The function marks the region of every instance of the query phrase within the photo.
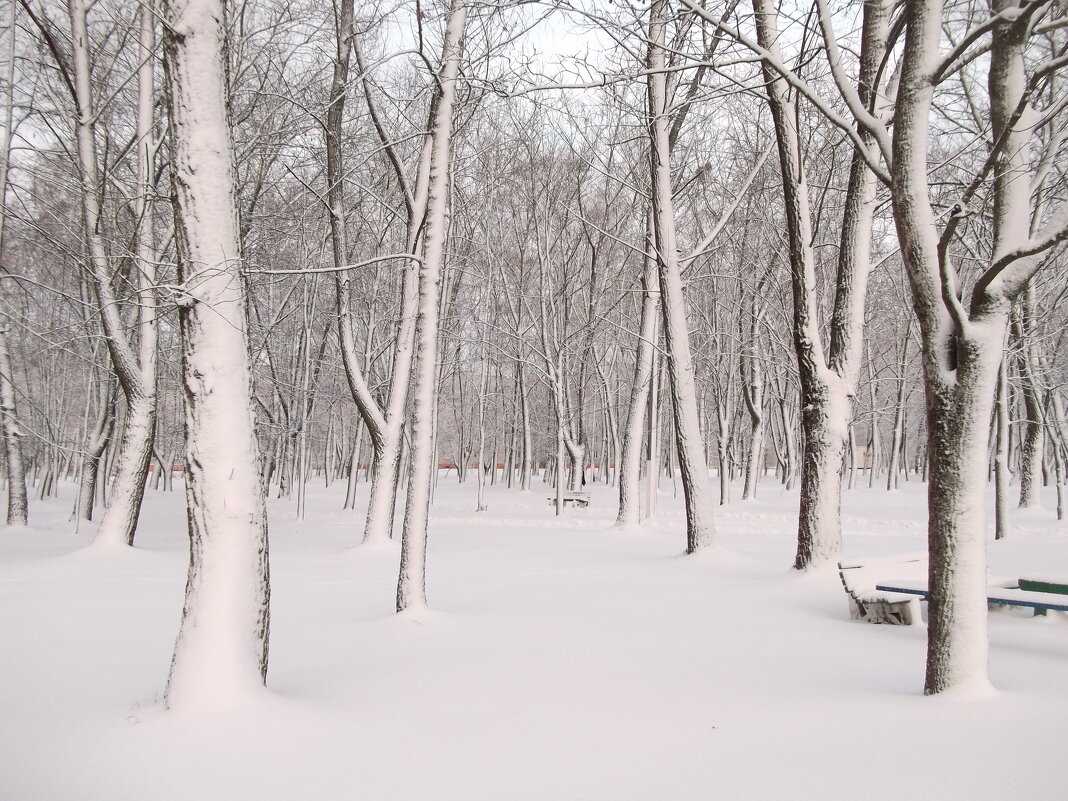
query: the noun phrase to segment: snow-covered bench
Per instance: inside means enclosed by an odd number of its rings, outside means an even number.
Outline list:
[[[927,559],[923,555],[859,561],[844,560],[838,564],[840,576],[849,598],[851,617],[875,623],[908,625],[921,620],[919,602],[929,600],[930,592],[927,583]],[[1031,608],[1037,616],[1051,610],[1068,612],[1068,580],[1049,577],[991,580],[987,593],[987,605]]]
[[[569,502],[576,506],[587,507],[590,502],[590,493],[586,491],[577,491],[565,490],[563,493],[563,504],[566,506]],[[551,505],[556,503],[556,495],[547,497]]]
[[[1043,615],[1050,610],[1068,612],[1068,598],[1062,598],[1063,593],[1059,591],[1050,592],[1027,590],[1016,584],[1016,586],[994,586],[988,587],[987,601],[989,606],[1012,606],[1032,609],[1036,615]],[[907,594],[913,594],[921,600],[928,600],[930,594],[925,582],[921,583],[907,582],[889,582],[876,585],[877,591]]]
[[[1068,578],[1059,576],[1055,577],[1046,575],[1033,577],[1021,577],[1018,582],[1018,586],[1021,591],[1068,596]],[[1035,606],[1035,615],[1045,615],[1049,608],[1056,608],[1060,611],[1065,611],[1057,606]]]
[[[838,563],[840,579],[848,596],[851,618],[870,622],[897,625],[909,625],[921,620],[920,598],[911,592],[884,589],[878,584],[880,576],[893,575],[900,577],[900,582],[912,583],[925,578],[927,569],[926,554],[909,555],[861,560],[843,560]]]

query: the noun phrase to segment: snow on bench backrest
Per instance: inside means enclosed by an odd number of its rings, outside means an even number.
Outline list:
[[[874,592],[876,585],[897,581],[925,581],[927,577],[927,555],[924,551],[892,556],[843,560],[839,562],[840,576],[847,592],[855,596],[860,596]]]

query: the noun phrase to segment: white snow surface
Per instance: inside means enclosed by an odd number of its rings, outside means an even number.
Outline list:
[[[614,530],[615,492],[594,485],[592,505],[556,519],[540,479],[531,494],[489,486],[487,512],[475,513],[476,486],[442,478],[431,514],[427,612],[393,615],[398,548],[359,545],[364,510],[341,511],[345,482],[309,488],[306,521],[296,522],[292,501],[270,502],[272,598],[271,662],[266,691],[220,710],[167,711],[160,704],[181,610],[187,559],[183,492],[148,492],[135,550],[88,549],[93,526],[68,522],[74,489],[31,509],[31,527],[0,529],[0,799],[13,801],[336,800],[683,799],[793,800],[1065,797],[1068,781],[1063,745],[1068,729],[1068,617],[1030,618],[1011,610],[990,612],[990,665],[996,693],[981,700],[922,696],[926,630],[851,622],[836,569],[792,574],[797,498],[766,478],[756,500],[718,508],[718,546],[687,558],[682,504],[665,481],[655,520],[635,532]],[[859,558],[923,550],[925,487],[914,481],[895,493],[859,488],[843,495],[844,557]],[[1068,526],[1043,509],[1016,513],[1012,538],[989,544],[991,574],[1068,574]]]

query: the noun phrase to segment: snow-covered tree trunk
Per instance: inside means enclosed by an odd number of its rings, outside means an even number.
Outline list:
[[[650,11],[648,61],[649,75],[647,79],[651,174],[655,239],[662,304],[666,347],[668,352],[677,449],[687,517],[687,553],[694,553],[711,545],[714,534],[713,506],[697,402],[697,392],[676,237],[669,141],[670,109],[665,68],[665,30],[670,8],[667,0],[655,0]]]
[[[931,462],[928,498],[931,596],[928,633],[929,641],[925,692],[934,693],[955,688],[987,684],[986,523],[982,497],[986,484],[988,435],[1003,329],[1007,317],[972,327],[975,332],[959,341],[955,382],[944,373],[928,375],[928,419],[930,448],[938,448],[939,456]]]
[[[268,539],[260,461],[253,411],[245,298],[240,253],[233,150],[228,118],[225,12],[222,0],[166,0],[163,7],[165,54],[177,254],[182,292],[179,311],[187,437],[185,471],[190,543],[190,561],[183,612],[166,691],[168,707],[209,706],[232,702],[265,683],[268,659],[269,597]]]
[[[155,166],[156,146],[154,113],[155,97],[153,72],[155,67],[154,42],[155,14],[151,0],[144,0],[140,12],[137,137],[138,192],[134,210],[137,227],[136,267],[138,292],[137,298],[138,332],[137,381],[121,381],[126,398],[127,408],[110,500],[96,536],[97,542],[132,545],[148,476],[157,419],[157,345],[156,252],[151,197],[155,194],[156,174]]]
[[[136,349],[120,313],[119,301],[112,286],[113,265],[104,236],[105,223],[95,130],[98,113],[94,101],[86,14],[92,4],[84,0],[68,0],[72,39],[73,88],[77,111],[75,129],[85,230],[92,280],[100,306],[100,315],[112,362],[127,402],[127,414],[110,505],[96,536],[97,543],[132,545],[148,472],[156,420],[156,381],[157,339],[155,257],[150,199],[155,183],[155,161],[153,65],[154,15],[149,2],[141,10],[137,143],[139,188],[136,203],[137,330],[140,340]]]
[[[7,488],[6,525],[26,525],[28,520],[28,507],[26,474],[21,445],[21,430],[18,422],[16,396],[13,368],[8,345],[8,329],[6,323],[0,323],[0,421],[3,431],[5,450],[5,469]]]
[[[809,194],[794,102],[790,97],[786,80],[767,60],[762,65],[767,86],[766,91],[776,129],[788,229],[793,297],[793,334],[800,383],[803,452],[797,550],[794,567],[801,570],[834,558],[841,548],[841,480],[859,368],[873,216],[876,199],[876,180],[858,147],[874,151],[874,137],[860,132],[860,144],[853,154],[840,239],[834,310],[830,327],[830,346],[825,353],[820,325]],[[885,48],[889,4],[883,0],[865,3],[859,77],[859,101],[868,109],[877,95],[875,84]],[[758,42],[775,60],[781,61],[778,44],[777,5],[770,0],[753,0]],[[821,15],[829,57],[834,57],[834,35]]]
[[[1040,255],[1068,236],[1068,206],[1062,206],[1030,235],[1031,186],[1028,144],[1032,138],[1024,54],[1033,16],[1043,5],[1017,6],[1013,0],[995,0],[990,35],[988,84],[992,127],[992,217],[994,237],[992,261],[970,292],[970,307],[966,309],[957,294],[958,278],[948,246],[969,198],[964,196],[939,237],[928,187],[928,140],[935,85],[947,68],[939,51],[944,11],[941,0],[908,0],[904,11],[905,37],[892,143],[892,197],[901,249],[922,334],[930,466],[928,535],[930,603],[925,693],[988,687],[986,586],[985,507],[983,500],[987,477],[987,450],[991,412],[1011,304],[1040,266]]]
[[[875,487],[875,480],[878,474],[881,457],[880,418],[878,403],[877,386],[873,364],[869,353],[868,363],[868,383],[871,414],[869,449],[869,467],[868,484],[869,488]]]
[[[750,445],[744,471],[742,500],[754,499],[758,483],[763,474],[764,468],[765,436],[765,388],[763,359],[765,354],[760,353],[759,319],[755,309],[750,315],[752,322],[745,348],[746,381],[743,387],[743,395],[750,420]],[[757,302],[754,298],[752,304]]]
[[[855,488],[858,465],[860,458],[859,450],[857,444],[853,425],[848,426],[848,440],[847,449],[849,457],[849,470],[848,489],[852,490]]]
[[[928,492],[929,584],[931,593],[925,692],[933,693],[987,682],[985,518],[980,493],[986,481],[986,441],[990,414],[981,415],[982,404],[991,404],[1000,352],[982,359],[990,344],[977,339],[944,304],[941,278],[938,271],[937,237],[927,187],[927,149],[929,114],[935,88],[929,77],[938,49],[943,4],[911,1],[906,8],[906,31],[900,91],[894,130],[893,199],[902,252],[912,286],[921,327],[928,416],[928,438],[933,455]],[[983,361],[994,362],[988,370]]]
[[[1018,299],[1018,315],[1012,326],[1019,348],[1018,358],[1021,393],[1025,415],[1020,457],[1020,508],[1036,508],[1041,506],[1042,471],[1046,430],[1043,393],[1038,374],[1037,359],[1034,349],[1034,289],[1029,285]]]
[[[422,237],[422,259],[419,267],[418,304],[415,339],[417,350],[412,392],[411,462],[402,535],[402,547],[396,606],[398,613],[426,606],[425,566],[431,483],[436,466],[433,450],[434,419],[437,399],[439,311],[447,229],[447,209],[452,127],[467,10],[466,0],[452,0],[447,19],[436,92],[432,106],[429,126],[431,146],[426,215]]]
[[[1066,417],[1063,403],[1058,389],[1050,389],[1048,393],[1049,421],[1050,421],[1056,484],[1057,508],[1057,520],[1064,520],[1068,511],[1068,445],[1068,417]]]
[[[649,519],[655,515],[658,495],[661,470],[661,446],[662,424],[661,418],[662,400],[661,394],[665,378],[664,356],[659,352],[658,346],[653,352],[653,363],[647,408],[646,433],[645,472],[644,492],[645,503],[641,513],[642,519]],[[664,318],[661,311],[660,319]]]
[[[733,411],[733,403],[725,392],[717,404],[717,451],[720,505],[726,505],[729,499],[730,475],[728,466],[729,458],[730,428],[730,421]]]
[[[414,188],[410,188],[394,143],[386,131],[367,77],[369,73],[353,33],[351,8],[347,5],[340,8],[338,20],[337,52],[327,124],[328,195],[335,266],[338,271],[339,334],[344,366],[351,393],[368,429],[372,445],[371,476],[367,513],[363,538],[365,544],[387,542],[392,535],[396,507],[409,387],[414,359],[414,342],[419,286],[419,264],[416,258],[405,259],[402,268],[400,307],[385,409],[380,408],[371,394],[365,373],[358,365],[352,334],[350,306],[351,284],[344,267],[347,250],[343,216],[344,173],[341,150],[343,113],[350,55],[355,54],[372,123],[393,168],[403,195],[407,227],[406,252],[414,257],[421,248],[424,235],[432,162],[433,136],[425,135],[419,157]]]
[[[1010,414],[1008,394],[1008,359],[1004,355],[999,366],[996,400],[995,423],[995,447],[994,460],[995,482],[995,539],[1002,539],[1008,536],[1011,530],[1011,516],[1008,497],[1011,475],[1008,462],[1008,447],[1010,420]]]
[[[639,332],[633,380],[619,470],[617,526],[626,527],[636,525],[639,520],[640,471],[644,425],[653,377],[654,354],[660,313],[659,306],[659,286],[656,261],[652,251],[652,220],[650,211],[647,220],[646,252],[641,280],[642,301]],[[651,430],[649,436],[655,436]]]
[[[477,403],[478,422],[477,481],[477,492],[476,511],[485,511],[487,507],[485,501],[485,491],[487,474],[486,465],[487,428],[486,419],[486,401],[489,384],[489,319],[488,314],[483,324],[480,360],[480,380]],[[490,288],[488,280],[486,290],[488,296]]]
[[[524,363],[520,360],[517,366],[517,385],[519,389],[520,401],[520,414],[522,429],[522,462],[520,470],[520,489],[524,492],[531,492],[531,485],[534,461],[533,456],[533,438],[530,419],[530,410],[526,393]],[[496,475],[496,452],[494,451],[492,459],[493,474]]]
[[[360,460],[366,428],[361,422],[358,426],[357,432],[350,456],[346,481],[346,494],[343,509],[354,509],[356,500],[356,488],[358,477]]]
[[[888,466],[887,490],[892,491],[897,489],[902,460],[901,453],[905,432],[906,381],[907,357],[909,338],[907,330],[906,335],[902,343],[898,361],[897,392],[894,421],[892,432]]]
[[[615,395],[607,373],[604,369],[600,358],[594,350],[595,362],[602,386],[604,398],[604,405],[603,426],[605,430],[603,441],[601,464],[601,473],[604,483],[609,486],[613,486],[618,476],[618,464],[621,446],[618,428]],[[614,471],[609,467],[614,462],[617,466]]]
[[[92,520],[101,484],[106,484],[106,471],[102,482],[100,474],[105,452],[111,443],[116,421],[116,390],[114,378],[108,375],[96,387],[96,402],[97,414],[92,433],[88,437],[85,451],[82,458],[77,506],[79,516],[85,520]]]
[[[350,392],[362,417],[372,445],[371,484],[363,539],[365,543],[386,541],[391,536],[396,494],[396,476],[400,453],[400,422],[381,409],[372,394],[365,375],[367,360],[362,365],[358,362],[351,311],[351,277],[347,269],[348,247],[345,219],[345,176],[342,150],[344,113],[354,35],[353,24],[353,0],[342,0],[337,13],[336,51],[325,126],[327,187],[332,252],[335,274],[339,346]],[[397,346],[394,355],[394,380],[390,389],[399,386],[406,397],[411,348],[410,341],[411,327],[404,322],[409,315],[402,311]],[[405,308],[410,310],[412,296],[410,266],[403,280]]]
[[[584,443],[577,441],[571,437],[565,437],[565,444],[571,467],[568,478],[568,489],[572,491],[579,491],[583,484],[586,460],[586,448]]]
[[[0,426],[3,434],[5,451],[5,475],[7,487],[6,525],[26,525],[28,521],[28,505],[26,472],[21,443],[22,432],[18,419],[16,384],[8,342],[9,324],[4,316],[0,314]],[[6,199],[10,158],[10,149],[13,130],[13,90],[15,55],[15,3],[9,3],[7,28],[8,42],[6,81],[8,91],[4,108],[4,130],[0,153],[0,276],[7,275],[5,242],[6,218]]]

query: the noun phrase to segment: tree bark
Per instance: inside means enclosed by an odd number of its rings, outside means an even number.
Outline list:
[[[155,162],[156,140],[154,126],[154,30],[155,18],[151,0],[145,0],[141,8],[138,83],[137,154],[139,192],[135,204],[137,231],[136,261],[138,293],[138,381],[122,381],[127,403],[126,417],[111,494],[111,500],[97,534],[97,541],[132,545],[147,481],[157,421],[157,335],[156,263],[158,259],[153,228],[153,210],[149,199],[155,192]]]
[[[1008,501],[1009,484],[1011,477],[1008,461],[1008,437],[1010,421],[1010,413],[1008,399],[1008,369],[1007,356],[1003,356],[999,367],[997,388],[995,422],[996,427],[994,464],[995,478],[995,539],[1002,539],[1008,536],[1011,530],[1011,514]]]
[[[5,473],[7,485],[6,524],[25,526],[28,521],[28,502],[26,472],[21,440],[22,432],[18,420],[16,383],[8,342],[9,324],[5,317],[0,314],[0,417],[5,449]],[[6,218],[6,198],[10,160],[10,148],[13,129],[13,91],[15,52],[15,3],[10,3],[8,11],[9,15],[7,29],[9,40],[6,81],[9,89],[4,108],[4,131],[0,154],[0,275],[7,275],[5,242]]]
[[[402,534],[400,571],[397,589],[396,610],[401,612],[426,606],[425,567],[431,480],[436,466],[432,445],[437,392],[437,356],[439,332],[439,309],[445,249],[452,127],[467,10],[466,0],[452,0],[448,14],[436,93],[429,121],[431,149],[428,183],[428,197],[418,289],[419,300],[415,339],[418,351],[412,391],[413,402],[410,469]]]
[[[154,89],[153,85],[154,15],[150,3],[146,3],[140,13],[137,137],[138,195],[135,203],[138,346],[132,342],[120,314],[119,303],[111,284],[112,263],[104,236],[101,182],[95,140],[96,110],[93,97],[87,22],[89,4],[84,0],[68,0],[73,45],[74,97],[77,107],[76,135],[84,221],[90,268],[108,348],[114,368],[127,402],[127,412],[110,504],[94,540],[103,544],[132,545],[147,479],[156,422],[157,324],[155,265],[157,260],[152,229],[152,212],[149,200],[155,185]]]
[[[1012,325],[1012,332],[1018,344],[1019,374],[1025,417],[1021,439],[1019,508],[1037,508],[1041,505],[1042,470],[1046,429],[1043,392],[1037,373],[1037,358],[1034,352],[1033,332],[1034,302],[1034,289],[1029,285],[1021,294],[1018,304],[1018,314]]]
[[[655,238],[666,347],[668,352],[677,450],[680,466],[687,520],[686,552],[693,554],[712,545],[714,534],[713,507],[698,410],[696,385],[675,229],[669,138],[670,120],[670,102],[665,71],[665,28],[670,9],[667,0],[655,0],[650,12],[648,62],[648,91],[651,176]]]
[[[7,502],[6,525],[26,525],[28,520],[28,503],[26,474],[21,445],[21,430],[18,420],[14,375],[7,340],[8,329],[6,324],[0,324],[0,420],[2,424],[5,448],[5,470],[7,485]]]
[[[840,243],[830,347],[825,354],[820,326],[809,198],[794,102],[790,99],[785,79],[766,62],[762,63],[769,102],[776,129],[788,229],[793,297],[793,334],[801,387],[802,459],[801,493],[795,570],[832,560],[841,549],[841,481],[861,354],[865,300],[870,263],[871,232],[876,196],[876,178],[867,167],[863,151],[854,148]],[[858,82],[860,101],[867,108],[878,94],[875,83],[885,48],[889,10],[887,1],[865,2]],[[777,6],[770,0],[754,0],[758,43],[778,58]],[[861,131],[860,144],[869,151],[875,152],[874,136]],[[833,46],[832,34],[825,28],[829,46]]]
[[[100,470],[104,455],[112,440],[116,419],[116,390],[114,378],[108,374],[97,387],[97,416],[92,435],[88,440],[82,462],[78,503],[79,516],[84,520],[91,521],[95,510],[99,486],[101,482]],[[108,480],[105,469],[104,483]]]
[[[164,4],[165,59],[179,276],[182,288],[179,317],[181,327],[187,439],[185,467],[190,558],[184,608],[165,695],[166,705],[210,708],[232,702],[265,683],[268,662],[269,586],[267,521],[252,400],[247,318],[241,263],[232,140],[229,128],[223,0],[168,0]]]

